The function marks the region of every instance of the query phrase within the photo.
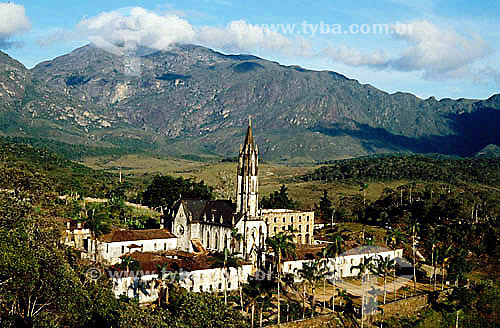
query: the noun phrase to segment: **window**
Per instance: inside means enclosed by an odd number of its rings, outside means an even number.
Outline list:
[[[307,222],[309,222],[309,216],[307,216]]]
[[[274,223],[276,223],[277,222],[277,218],[275,217],[274,219]]]
[[[167,250],[167,243],[164,243],[164,250]]]
[[[274,231],[276,234],[277,230],[277,227],[274,227]]]
[[[157,250],[157,245],[158,244],[154,243],[154,250]]]
[[[294,220],[293,215],[291,218],[291,221],[293,224]]]
[[[219,283],[218,288],[220,291],[222,288],[222,283]]]
[[[283,223],[287,222],[286,221],[286,217],[283,217]]]
[[[299,222],[301,222],[301,216],[299,216]]]
[[[309,232],[309,225],[307,225],[306,228],[306,232]]]
[[[109,244],[106,244],[106,253],[110,252],[109,251]]]
[[[301,232],[302,227],[300,224],[298,227],[299,232],[300,230]]]
[[[122,244],[121,248],[121,252],[123,255],[124,251],[124,247]]]
[[[228,287],[226,288],[230,289],[231,287],[231,282],[228,282]]]

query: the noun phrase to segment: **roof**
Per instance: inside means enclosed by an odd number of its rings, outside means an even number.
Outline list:
[[[249,121],[246,138],[245,139],[244,147],[242,148],[245,148],[245,146],[249,146],[254,147],[253,131],[252,130],[251,120],[249,118]]]
[[[115,230],[110,233],[101,236],[99,239],[101,241],[110,243],[111,242],[118,242],[133,241],[144,240],[165,239],[176,238],[171,232],[165,229],[147,229],[145,230]]]
[[[373,246],[367,245],[369,246],[362,246],[350,249],[340,255],[340,256],[361,255],[366,254],[366,255],[370,254],[377,253],[392,251],[394,251],[385,247],[377,246]]]
[[[185,199],[181,199],[174,207],[176,214],[181,204],[185,210],[189,221],[191,223],[201,222],[207,224],[223,225],[225,226],[232,227],[239,221],[241,214],[235,213],[236,206],[231,200],[207,200]]]
[[[292,210],[294,209],[261,209],[261,213],[264,214],[269,214],[286,213],[314,213],[314,211]]]
[[[136,252],[129,255],[139,263],[142,271],[157,272],[158,270],[158,266],[167,265],[166,271],[178,272],[181,268],[185,271],[191,271],[217,268],[222,267],[222,264],[217,262],[213,257],[208,254],[200,254],[188,253],[180,251],[168,251],[164,252]]]

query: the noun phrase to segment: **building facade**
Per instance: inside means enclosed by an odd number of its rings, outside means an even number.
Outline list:
[[[178,239],[178,249],[189,252],[195,251],[197,245],[202,245],[206,250],[221,252],[226,248],[245,257],[255,263],[264,251],[266,238],[291,227],[297,243],[304,244],[313,244],[314,213],[282,209],[259,209],[258,148],[254,141],[252,126],[249,121],[244,144],[240,145],[239,157],[237,169],[236,204],[229,200],[179,199],[168,212],[163,223],[164,227],[170,229]]]
[[[116,230],[101,236],[96,240],[89,240],[89,248],[88,253],[96,255],[96,259],[107,264],[113,264],[120,263],[120,258],[124,255],[136,252],[168,251],[177,249],[177,237],[165,229],[148,229],[146,230]]]
[[[289,231],[293,234],[295,243],[309,245],[314,243],[314,211],[304,211],[284,209],[262,209],[260,212],[260,216],[266,223],[269,237],[273,236],[280,232]]]

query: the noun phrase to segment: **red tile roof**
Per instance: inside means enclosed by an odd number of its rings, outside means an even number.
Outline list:
[[[116,230],[102,236],[98,239],[103,242],[118,242],[133,241],[144,240],[163,239],[176,238],[171,232],[165,229],[149,229],[145,230]]]

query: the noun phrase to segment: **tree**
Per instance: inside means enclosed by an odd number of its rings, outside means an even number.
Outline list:
[[[364,291],[365,284],[364,282],[366,274],[373,270],[372,258],[364,257],[360,262],[358,265],[354,266],[351,267],[351,272],[355,270],[359,270],[357,276],[361,280],[362,286],[362,293],[361,298],[362,308],[361,313],[362,311],[362,319],[361,317],[362,326],[363,328],[364,318],[365,296],[365,289]]]
[[[472,268],[472,265],[470,261],[467,261],[466,254],[465,250],[459,250],[451,259],[449,266],[449,275],[451,279],[455,279],[456,283],[455,284],[457,288],[459,280],[465,279],[467,274],[471,272]]]
[[[279,192],[275,191],[268,196],[270,197],[263,197],[260,203],[262,208],[277,209],[294,209],[296,206],[296,202],[288,196],[288,189],[285,185],[281,185]]]
[[[366,206],[366,191],[368,187],[368,184],[364,183],[363,182],[360,186],[360,191],[363,192],[363,206]]]
[[[331,220],[332,227],[333,225],[334,209],[331,201],[328,196],[328,191],[325,189],[323,192],[323,196],[320,198],[319,203],[317,206],[317,210],[318,210],[321,217],[326,220]]]
[[[78,312],[78,303],[83,301],[85,292],[78,275],[68,263],[64,251],[58,247],[60,240],[59,229],[54,221],[38,212],[24,195],[19,198],[7,196],[0,192],[0,309],[8,309],[6,316],[0,311],[0,315],[7,321],[16,320],[18,326],[31,327],[38,324],[46,318],[58,318],[58,320],[69,320],[71,316]]]
[[[340,253],[342,253],[344,248],[344,241],[341,234],[342,233],[336,232],[334,234],[329,236],[332,243],[328,244],[326,248],[326,253],[334,258],[334,267],[335,265],[333,278],[335,282],[335,275],[337,271],[338,273],[337,266],[336,268],[337,261],[336,261]],[[332,294],[333,300],[332,307],[332,311],[335,311],[335,285],[333,282],[333,290]]]
[[[310,286],[311,291],[312,295],[311,304],[311,318],[313,317],[315,308],[315,287],[317,282],[323,278],[324,278],[327,273],[326,269],[323,265],[321,261],[316,260],[309,262],[303,262],[301,269],[297,270],[297,272],[302,279],[307,282]],[[304,307],[304,315],[305,313],[305,305]]]
[[[236,245],[240,245],[240,244],[243,239],[243,235],[240,233],[238,231],[235,227],[231,232],[231,253],[233,253],[234,255],[235,251]]]
[[[296,245],[293,241],[293,238],[291,234],[286,232],[281,232],[272,237],[267,237],[266,244],[273,249],[274,254],[275,258],[275,267],[277,272],[278,280],[277,278],[278,304],[278,324],[280,324],[280,295],[281,269],[281,264],[284,257],[295,256]]]
[[[395,262],[394,260],[389,258],[389,256],[384,257],[380,254],[375,260],[374,272],[378,275],[382,276],[384,281],[384,294],[383,303],[385,306],[386,302],[386,283],[388,274],[394,269],[395,269]]]
[[[153,180],[143,194],[143,205],[155,208],[158,207],[165,207],[169,208],[173,206],[175,202],[181,197],[199,199],[213,199],[214,197],[212,187],[207,186],[203,181],[195,182],[189,179],[185,179],[181,177],[176,178],[169,176],[163,176],[157,175]]]
[[[409,225],[409,232],[411,237],[412,243],[412,250],[413,270],[414,294],[415,292],[416,294],[416,264],[417,266],[416,259],[416,253],[417,239],[417,235],[420,229],[420,225],[417,220],[412,220]]]
[[[441,290],[445,289],[444,288],[444,284],[445,266],[446,266],[449,259],[450,259],[452,247],[451,245],[447,246],[443,245],[437,249],[437,257],[436,261],[440,260],[442,269],[441,274]]]
[[[406,239],[403,234],[402,232],[397,229],[393,229],[388,231],[386,237],[387,235],[388,244],[389,244],[393,247],[394,253],[393,258],[395,261],[396,257],[396,248],[403,243]],[[395,284],[396,278],[395,280],[396,269],[396,267],[393,272],[393,279],[394,295],[394,299],[398,298],[397,297],[397,290]]]

